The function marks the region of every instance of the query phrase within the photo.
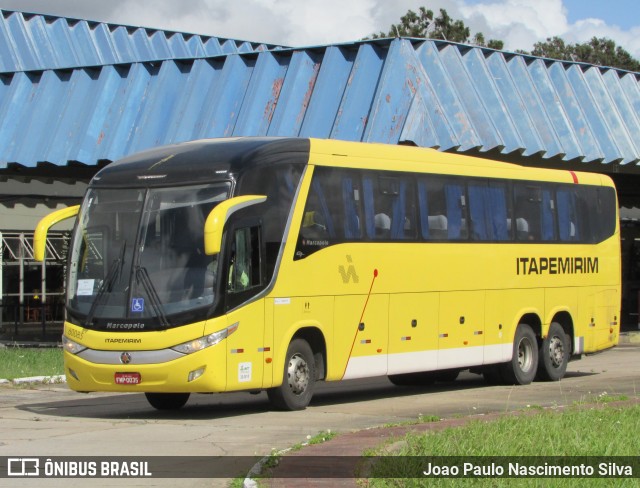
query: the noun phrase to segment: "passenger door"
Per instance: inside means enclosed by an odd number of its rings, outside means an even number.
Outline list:
[[[252,298],[264,288],[264,264],[261,258],[264,254],[260,225],[254,220],[233,226],[229,231],[230,239],[225,252],[226,263],[222,286],[225,291],[225,309],[229,311],[227,317],[228,326],[238,325],[237,330],[226,339],[227,355],[227,389],[249,389],[262,387],[265,349],[265,313],[264,298],[251,302]]]

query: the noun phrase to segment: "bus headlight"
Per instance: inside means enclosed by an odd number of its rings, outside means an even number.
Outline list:
[[[74,341],[63,335],[62,339],[63,349],[68,352],[75,355],[84,350],[87,349],[86,347],[81,345]]]
[[[239,323],[236,323],[224,329],[200,338],[192,340],[176,346],[172,347],[173,350],[185,354],[190,354],[204,349],[217,344],[230,335],[238,329]]]

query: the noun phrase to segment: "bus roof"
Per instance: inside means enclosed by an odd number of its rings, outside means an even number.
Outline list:
[[[215,179],[233,179],[245,170],[280,162],[322,165],[393,171],[448,174],[480,177],[562,182],[614,186],[609,178],[599,174],[527,167],[454,153],[447,153],[431,149],[408,146],[353,142],[326,139],[273,137],[241,137],[237,138],[205,139],[158,147],[134,154],[106,166],[92,180],[91,187],[128,187],[185,185],[209,182]]]
[[[565,170],[559,170],[531,167],[455,153],[448,153],[429,148],[410,146],[373,143],[363,143],[318,139],[311,139],[311,164],[323,165],[403,171],[459,175],[480,177],[562,182],[614,186],[610,178],[602,174]]]
[[[97,173],[91,182],[91,186],[98,187],[116,186],[120,187],[165,186],[193,184],[209,182],[213,179],[232,179],[242,171],[259,166],[282,162],[295,162],[304,164],[308,162],[310,139],[293,138],[241,137],[237,138],[205,139],[158,147],[134,154],[110,164]]]

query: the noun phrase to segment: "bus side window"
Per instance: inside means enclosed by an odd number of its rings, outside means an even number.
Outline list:
[[[421,227],[421,235],[423,239],[430,240],[446,240],[449,234],[448,227],[447,205],[445,195],[443,178],[429,175],[425,178],[418,181],[418,199]]]
[[[366,172],[362,180],[366,234],[369,239],[380,240],[399,240],[414,239],[416,235],[416,215],[412,181],[401,175]]]
[[[360,238],[362,235],[360,223],[361,222],[360,213],[360,198],[361,190],[352,175],[348,173],[343,176],[341,184],[342,189],[343,203],[344,229],[344,236],[347,240]]]
[[[610,187],[596,187],[598,188],[585,189],[581,196],[584,203],[585,218],[589,223],[591,242],[601,242],[614,234],[616,225],[616,220],[609,217],[616,214],[616,201],[615,192]]]
[[[315,167],[313,176],[304,210],[299,232],[294,260],[303,259],[329,246],[349,240],[360,238],[359,216],[360,198],[360,190],[350,172],[339,168]]]
[[[335,228],[332,213],[329,208],[329,203],[326,196],[327,194],[323,187],[323,179],[315,177],[312,182],[311,187],[305,208],[303,220],[300,232],[302,239],[313,240],[335,238]]]
[[[581,231],[578,219],[576,196],[573,189],[558,189],[556,196],[557,200],[558,213],[559,235],[560,241],[577,241],[581,239]]]
[[[466,208],[466,204],[463,184],[456,182],[447,182],[444,186],[444,193],[446,204],[446,213],[448,225],[447,234],[447,238],[451,240],[456,240],[465,239],[468,234],[467,229]]]
[[[542,223],[542,190],[539,186],[535,186],[530,184],[514,184],[514,199],[515,203],[514,210],[514,217],[516,222],[515,237],[517,241],[540,241],[542,235],[541,231]]]
[[[553,199],[551,189],[547,188],[542,191],[541,227],[542,239],[544,241],[553,241],[557,240],[555,203]]]
[[[398,193],[397,197],[393,199],[392,206],[392,220],[391,235],[393,239],[415,239],[417,235],[417,224],[414,191],[414,183],[406,177],[401,177],[399,183]]]
[[[471,223],[470,229],[472,239],[482,241],[504,241],[509,239],[508,226],[508,213],[505,184],[499,183],[479,182],[469,183],[468,189],[469,195],[469,211]]]

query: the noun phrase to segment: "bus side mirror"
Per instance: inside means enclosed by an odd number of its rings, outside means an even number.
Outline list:
[[[46,243],[47,235],[49,228],[61,221],[74,217],[79,213],[80,205],[73,206],[58,210],[51,213],[40,220],[35,230],[34,235],[33,247],[34,249],[34,259],[40,262],[44,261],[45,257]]]
[[[219,204],[211,211],[206,220],[204,228],[205,255],[213,255],[219,253],[221,248],[224,226],[229,217],[235,212],[251,205],[257,204],[266,201],[267,197],[262,195],[247,195],[232,198],[224,201]]]

